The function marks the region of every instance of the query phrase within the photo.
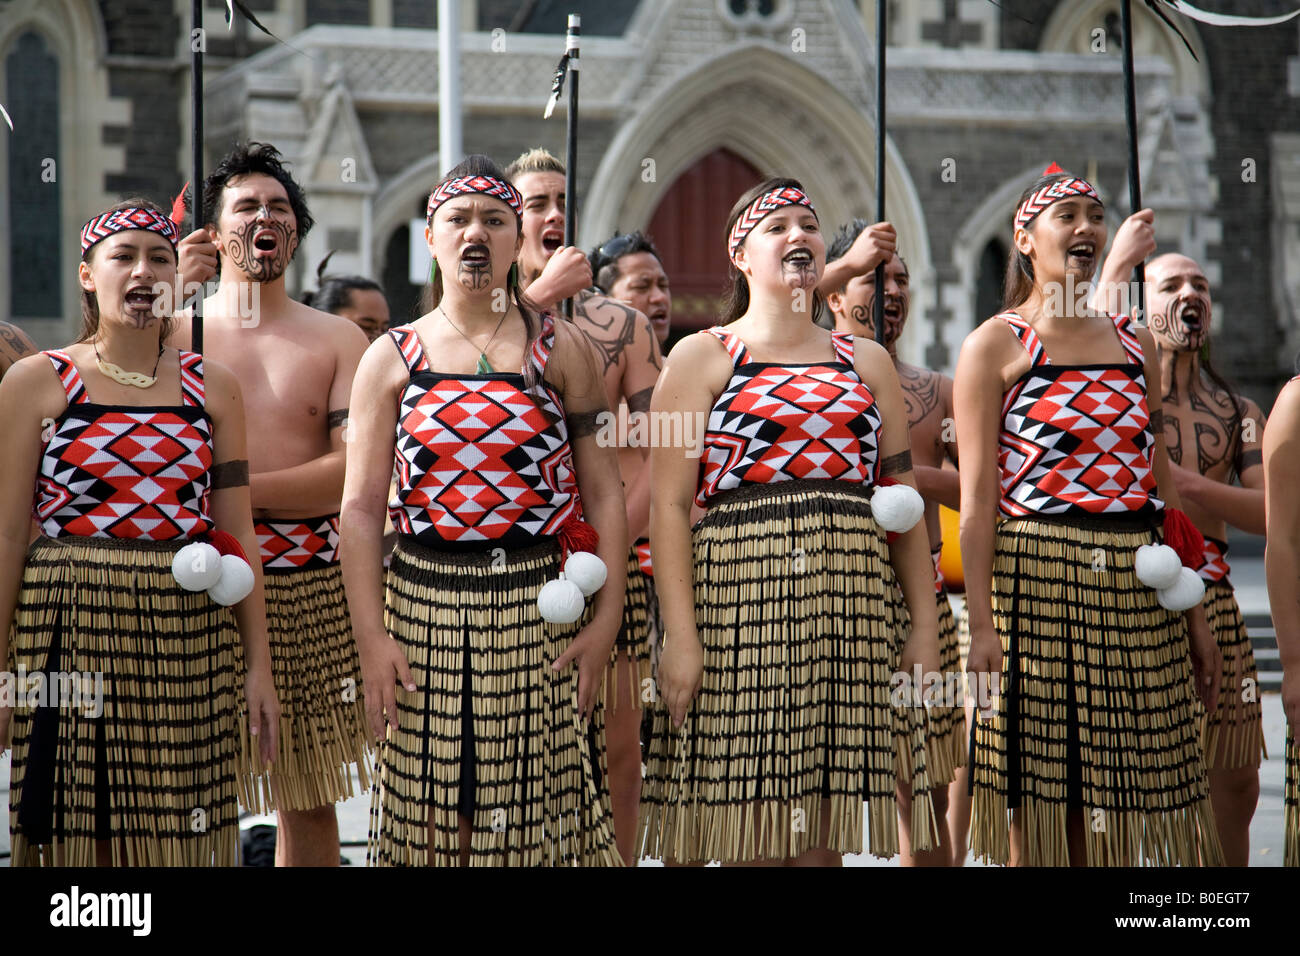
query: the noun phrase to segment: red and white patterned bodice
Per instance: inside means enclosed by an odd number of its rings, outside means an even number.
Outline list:
[[[35,516],[43,535],[159,540],[186,538],[212,530],[213,522],[209,515],[209,472],[213,459],[211,422],[205,410],[202,355],[184,350],[179,353],[183,404],[179,406],[137,406],[105,405],[90,402],[75,363],[60,349],[43,352],[51,361],[67,395],[68,407],[53,425],[40,460],[34,506]]]
[[[1151,464],[1154,442],[1150,426],[1142,348],[1126,316],[1111,317],[1129,363],[1053,366],[1033,328],[1013,311],[997,316],[1011,328],[1031,357],[1032,365],[1004,395],[999,446],[1002,514],[1011,518],[1032,515],[1111,515],[1162,509]]]
[[[846,333],[831,333],[837,359],[823,363],[795,365],[753,362],[739,337],[718,326],[707,330],[721,341],[733,360],[733,375],[711,410],[704,441],[696,501],[703,508],[716,494],[747,484],[762,484],[802,479],[827,479],[870,484],[876,477],[881,420],[873,395],[854,369],[853,337]]]
[[[401,397],[395,447],[396,495],[388,508],[396,531],[432,547],[488,541],[521,545],[556,532],[568,517],[582,515],[562,399],[542,378],[555,337],[553,319],[544,315],[542,330],[525,361],[534,363],[539,379],[536,402],[526,391],[522,373],[449,374],[432,372],[417,333],[408,325],[389,331],[411,374]]]

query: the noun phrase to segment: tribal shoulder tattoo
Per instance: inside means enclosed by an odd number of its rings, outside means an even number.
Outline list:
[[[1242,431],[1247,413],[1247,406],[1241,399],[1207,383],[1207,388],[1190,388],[1186,396],[1179,396],[1176,387],[1171,387],[1162,398],[1165,414],[1152,415],[1152,429],[1163,428],[1167,453],[1171,461],[1184,467],[1194,468],[1203,475],[1227,463],[1231,470],[1224,480],[1231,481],[1233,472],[1238,473],[1250,465],[1242,448]]]
[[[896,367],[903,393],[908,420],[909,428],[914,427],[928,416],[941,403],[941,375],[930,370],[919,368],[899,362]]]
[[[575,323],[593,345],[603,362],[602,375],[619,362],[619,357],[635,338],[635,310],[603,295],[590,294],[575,300]]]

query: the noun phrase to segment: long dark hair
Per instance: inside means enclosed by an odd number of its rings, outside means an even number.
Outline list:
[[[719,324],[726,325],[736,320],[748,310],[750,302],[750,292],[747,279],[734,263],[729,264],[729,287],[723,300],[719,315]],[[772,177],[746,191],[737,201],[729,214],[724,233],[724,243],[728,242],[733,226],[750,204],[761,195],[770,191],[785,188],[792,188],[804,191],[802,184],[793,178]],[[825,301],[820,292],[814,289],[813,296],[812,322],[818,323],[825,309]]]
[[[1008,261],[1003,287],[1003,309],[1007,312],[1018,307],[1028,299],[1034,287],[1034,275],[1032,263],[1028,256],[1021,252],[1013,243]],[[1016,210],[1034,193],[1051,183],[1076,178],[1068,172],[1062,172],[1041,177],[1022,192],[1016,204]],[[1036,218],[1025,225],[1027,230],[1032,231]]]
[[[519,268],[512,267],[508,273],[507,288],[511,300],[522,316],[526,333],[524,356],[524,368],[525,390],[533,394],[540,384],[541,377],[537,368],[530,359],[531,351],[541,332],[542,322],[536,305],[524,295],[519,282]],[[447,172],[433,188],[431,192],[447,181],[468,176],[484,176],[504,181],[508,181],[502,172],[490,158],[481,154],[473,154]],[[421,311],[424,315],[434,310],[440,303],[444,294],[441,270],[436,270],[424,287],[421,298]],[[522,234],[522,220],[517,216],[517,234]],[[426,224],[432,229],[433,218],[429,216]]]
[[[100,322],[100,315],[96,293],[83,290],[81,301],[82,329],[76,343],[91,341],[97,334]],[[133,196],[96,213],[96,218],[106,213],[135,208],[145,208],[165,218],[168,214],[162,207],[147,199]],[[160,334],[160,343],[166,342],[178,324],[173,311],[162,319]],[[96,250],[102,247],[102,241],[91,246],[82,254],[81,261],[89,263]],[[173,302],[173,309],[181,307],[180,297],[178,295]],[[173,247],[174,255],[177,250]]]

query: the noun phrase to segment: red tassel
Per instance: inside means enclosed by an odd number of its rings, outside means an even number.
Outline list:
[[[1061,174],[1065,172],[1054,160],[1044,171],[1042,175],[1047,176]]]
[[[222,530],[214,529],[207,536],[210,543],[223,555],[230,554],[247,561],[246,555],[237,539],[231,534]]]
[[[558,531],[558,537],[560,541],[562,550],[562,559],[566,559],[569,554],[580,551],[596,553],[599,543],[599,535],[595,528],[579,517],[573,515],[561,525]]]
[[[1164,543],[1175,550],[1184,566],[1196,570],[1204,563],[1204,539],[1201,533],[1180,509],[1166,508],[1164,522]]]
[[[182,225],[186,214],[185,201],[186,193],[189,187],[188,181],[178,195],[174,198],[170,215],[170,219],[175,223],[178,228]]]
[[[898,479],[891,477],[883,477],[876,480],[875,485],[878,487],[886,487],[898,484]],[[887,544],[892,544],[900,536],[900,532],[890,531],[886,531]]]

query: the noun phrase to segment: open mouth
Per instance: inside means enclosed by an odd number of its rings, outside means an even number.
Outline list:
[[[146,287],[136,287],[127,291],[124,300],[127,307],[132,309],[139,310],[151,311],[157,297],[153,291]]]
[[[548,254],[556,251],[563,246],[563,233],[552,230],[544,231],[541,237],[541,242],[543,247]]]
[[[1185,306],[1178,314],[1181,322],[1190,330],[1198,331],[1201,329],[1204,317],[1201,310],[1194,306]]]
[[[813,257],[810,251],[805,248],[800,248],[791,251],[782,257],[782,262],[798,265],[811,265],[813,262]]]
[[[260,252],[269,253],[274,252],[278,245],[277,238],[274,232],[269,230],[262,230],[255,234],[253,241],[253,246],[256,251]]]
[[[1091,242],[1083,242],[1071,246],[1068,250],[1068,256],[1075,264],[1091,266],[1095,260],[1095,244]]]
[[[483,245],[468,247],[462,254],[462,262],[469,266],[476,268],[484,268],[490,265],[491,260],[490,251]]]

